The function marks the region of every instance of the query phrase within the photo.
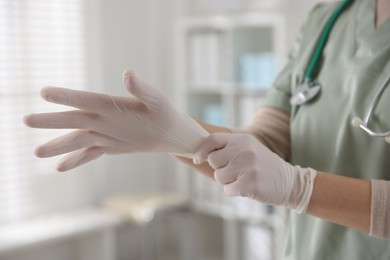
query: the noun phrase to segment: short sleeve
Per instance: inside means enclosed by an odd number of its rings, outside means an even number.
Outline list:
[[[288,63],[284,68],[278,75],[274,82],[273,86],[267,93],[262,103],[262,106],[267,107],[272,107],[281,109],[290,113],[291,109],[289,100],[291,96],[291,88],[290,84],[292,75],[292,69],[293,63],[290,59]]]

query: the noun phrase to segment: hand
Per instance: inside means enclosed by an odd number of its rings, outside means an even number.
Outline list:
[[[248,134],[227,134],[212,134],[204,140],[197,150],[194,156],[194,163],[199,164],[208,160],[209,165],[215,170],[214,175],[215,180],[223,185],[225,193],[230,196],[240,196],[249,197],[263,203],[277,205],[282,205],[291,209],[295,209],[299,212],[305,212],[308,206],[313,187],[314,179],[316,175],[315,171],[309,168],[304,169],[298,166],[293,166],[282,159],[277,155],[272,152],[254,137]]]
[[[38,157],[50,157],[62,154],[69,153],[58,165],[58,171],[65,171],[76,167],[97,158],[103,154],[115,154],[139,152],[156,152],[193,153],[201,140],[209,134],[190,117],[180,113],[173,107],[164,94],[138,79],[130,70],[124,72],[124,82],[127,89],[134,97],[123,97],[52,87],[43,88],[40,95],[48,102],[74,107],[80,110],[52,113],[35,114],[24,117],[25,125],[35,128],[78,129],[66,135],[57,138],[37,148],[35,152]]]

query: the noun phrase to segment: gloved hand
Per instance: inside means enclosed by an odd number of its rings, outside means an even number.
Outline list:
[[[37,148],[35,153],[39,157],[50,157],[70,152],[58,165],[58,171],[64,171],[69,170],[97,158],[103,154],[116,154],[138,152],[154,152],[193,153],[200,142],[209,134],[201,126],[188,116],[180,113],[175,109],[164,94],[143,82],[127,69],[123,76],[126,88],[135,97],[123,97],[52,87],[42,88],[41,95],[46,101],[78,108],[80,110],[52,113],[32,114],[24,118],[25,125],[35,128],[79,129],[55,139]]]
[[[204,140],[198,148],[193,160],[195,164],[200,164],[207,160],[210,166],[215,170],[214,175],[215,180],[224,185],[224,190],[227,195],[232,196],[242,196],[251,198],[266,204],[282,205],[295,210],[301,213],[305,212],[308,206],[312,191],[314,180],[316,173],[313,169],[294,166],[288,163],[272,152],[254,137],[248,134],[229,134],[222,133],[218,134],[212,134]]]

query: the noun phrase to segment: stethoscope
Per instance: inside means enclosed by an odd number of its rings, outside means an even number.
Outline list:
[[[311,57],[304,75],[304,81],[301,86],[297,88],[290,100],[290,104],[294,106],[299,106],[307,103],[317,97],[321,90],[321,84],[315,80],[313,75],[317,68],[322,54],[331,30],[338,17],[342,14],[353,1],[354,0],[345,0],[338,6],[327,22],[321,34]],[[354,117],[351,123],[355,127],[361,128],[363,130],[370,136],[375,137],[382,137],[390,144],[390,131],[384,132],[375,132],[369,128],[368,123],[374,110],[378,103],[385,89],[390,83],[390,74],[380,87],[374,97],[366,111],[363,120],[358,117]]]

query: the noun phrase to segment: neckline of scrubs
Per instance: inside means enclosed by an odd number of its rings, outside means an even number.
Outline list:
[[[390,19],[388,19],[381,24],[378,28],[375,27],[376,9],[376,0],[362,0],[356,18],[357,22],[356,30],[358,49],[357,56],[369,56],[373,55],[383,47],[389,44],[390,38],[390,34],[385,32],[390,31]]]

